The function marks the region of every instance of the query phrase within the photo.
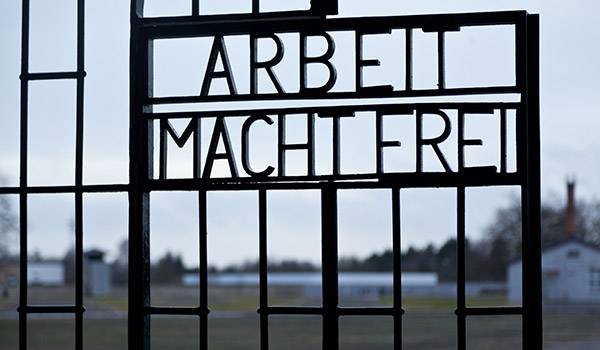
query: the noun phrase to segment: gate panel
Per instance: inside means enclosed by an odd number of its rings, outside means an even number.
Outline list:
[[[537,103],[537,17],[521,12],[396,17],[328,19],[322,16],[302,17],[294,12],[273,16],[259,13],[256,1],[252,14],[189,17],[150,19],[135,15],[142,7],[132,7],[132,141],[132,204],[132,240],[138,240],[131,253],[139,265],[131,270],[138,283],[130,292],[138,305],[130,309],[131,345],[149,347],[146,328],[148,314],[198,315],[201,319],[201,348],[208,348],[207,337],[208,310],[205,298],[196,309],[150,307],[141,301],[149,299],[143,277],[148,266],[147,202],[134,198],[145,198],[150,191],[191,190],[200,192],[201,208],[205,208],[207,191],[258,191],[259,224],[260,342],[262,350],[269,348],[271,320],[278,316],[313,315],[322,318],[323,349],[338,349],[340,344],[340,320],[387,316],[393,321],[394,349],[402,349],[402,319],[405,311],[402,307],[400,196],[402,189],[443,187],[456,189],[457,231],[457,349],[465,349],[469,341],[470,320],[486,316],[522,318],[523,349],[541,349],[541,322],[539,209],[539,125]],[[471,307],[466,304],[465,219],[466,190],[472,186],[508,186],[521,187],[524,212],[524,301],[522,307]],[[390,307],[341,307],[339,301],[338,272],[338,192],[343,189],[376,189],[391,189],[393,251],[394,255],[394,304]],[[268,215],[268,191],[314,189],[321,192],[322,278],[322,306],[273,306],[269,304],[267,263]],[[449,87],[446,78],[446,38],[464,28],[499,25],[514,26],[514,85]],[[202,83],[197,95],[153,96],[152,67],[153,41],[183,38],[213,38]],[[404,86],[363,86],[364,69],[380,66],[379,60],[367,59],[362,53],[365,36],[390,32],[404,30]],[[349,173],[344,171],[342,143],[344,121],[348,118],[366,118],[370,115],[374,121],[376,160],[374,168]],[[469,147],[482,145],[482,140],[466,137],[465,126],[473,116],[487,116],[498,119],[500,138],[497,164],[473,166],[466,160]],[[402,146],[401,141],[390,139],[385,126],[390,115],[409,119],[415,124],[414,169],[407,171],[390,171],[385,165],[386,152]],[[433,88],[417,88],[414,84],[413,40],[415,29],[436,35],[437,85]],[[250,88],[237,86],[228,50],[231,36],[245,37],[251,50],[257,50],[259,37],[277,44],[271,60],[260,61],[256,51],[250,52]],[[337,81],[336,66],[329,61],[334,57],[336,32],[355,33],[355,86],[344,92],[333,89]],[[287,43],[279,38],[286,33],[298,33],[300,49],[299,85],[291,90],[280,81],[274,68],[282,61]],[[251,131],[258,124],[277,135],[277,159],[259,169],[252,165]],[[179,147],[193,142],[193,170],[188,178],[170,178],[167,172],[168,137]],[[316,157],[321,157],[315,139],[315,120],[331,119],[331,162],[326,166],[316,166]],[[306,125],[297,124],[305,141],[287,141],[288,121],[293,116],[304,118]],[[326,78],[317,86],[310,82],[310,65],[320,65]],[[325,44],[325,51],[316,56],[307,49],[308,39],[317,37]],[[153,160],[153,120],[159,120],[160,145],[157,159]],[[201,251],[201,294],[206,292],[206,251]],[[261,69],[276,92],[261,91],[257,77]],[[444,97],[444,102],[405,102],[398,98],[423,98],[429,96]],[[479,100],[470,103],[464,96],[499,95],[502,102]],[[287,169],[290,155],[303,154],[300,167],[292,172]],[[448,158],[448,149],[440,145],[450,137],[457,139],[457,151]],[[217,102],[247,102],[236,109],[229,107],[211,109]],[[201,240],[206,240],[206,210],[200,209]],[[188,126],[177,133],[170,122],[184,117]],[[432,118],[444,127],[433,137],[429,130]],[[232,125],[241,125],[241,143],[232,138]],[[390,103],[367,104],[363,98],[389,99]],[[509,156],[511,140],[508,135],[515,135],[516,156]],[[206,125],[213,125],[209,140],[201,130]],[[247,106],[254,101],[264,101],[264,107],[256,109]],[[159,176],[152,175],[152,161],[158,161]],[[293,100],[306,100],[296,107],[289,106]],[[277,107],[271,101],[284,101],[285,107]],[[212,89],[217,82],[221,84],[219,89]]]
[[[20,186],[1,188],[1,194],[19,195],[20,231],[20,281],[27,281],[32,196],[58,194],[72,197],[74,212],[74,256],[75,274],[74,301],[63,305],[35,305],[26,282],[21,285],[18,311],[20,348],[25,350],[34,330],[31,314],[66,314],[74,318],[68,321],[75,349],[83,349],[83,196],[90,193],[127,192],[129,197],[129,349],[147,349],[163,340],[151,327],[151,320],[159,327],[162,314],[198,321],[199,349],[209,349],[210,309],[208,294],[209,210],[211,192],[248,191],[256,192],[258,213],[259,288],[257,321],[261,350],[275,346],[278,319],[294,324],[301,315],[314,320],[312,332],[319,328],[322,349],[338,349],[345,344],[345,325],[382,320],[393,337],[393,349],[403,348],[403,325],[410,313],[402,305],[401,247],[402,194],[409,189],[446,188],[456,192],[457,283],[455,316],[457,349],[465,349],[481,324],[501,318],[522,331],[522,349],[542,349],[540,216],[539,57],[539,17],[518,11],[510,12],[358,18],[337,18],[337,1],[312,1],[308,9],[266,10],[259,0],[252,0],[246,14],[207,14],[200,0],[191,0],[190,13],[177,17],[145,17],[143,0],[131,2],[130,93],[130,182],[126,185],[83,185],[84,0],[77,0],[77,65],[75,71],[30,72],[30,2],[23,0],[21,95]],[[471,187],[512,186],[520,188],[523,219],[523,306],[468,306],[466,299],[466,194]],[[382,307],[340,305],[339,237],[339,193],[344,190],[389,190],[393,273],[393,305]],[[312,190],[319,193],[320,217],[321,305],[284,306],[269,304],[269,194],[282,191]],[[150,282],[151,193],[189,190],[198,201],[199,299],[195,307],[179,307],[152,305]],[[37,184],[31,182],[30,111],[28,99],[32,81],[74,81],[75,139],[73,182],[66,184]],[[480,84],[475,80],[466,86],[454,83],[448,58],[448,42],[463,30],[508,25],[514,32],[514,77],[493,85]],[[211,43],[203,53],[207,65],[193,68],[201,72],[195,93],[160,94],[159,79],[155,80],[155,42],[197,37]],[[470,120],[477,117],[494,118],[499,128],[498,160],[472,164],[469,151],[484,142],[467,134]],[[394,71],[384,59],[376,59],[366,48],[381,34],[402,39]],[[423,35],[430,38],[435,73],[422,86],[415,60],[416,40]],[[187,147],[191,155],[189,175],[170,172],[170,150]],[[345,143],[348,137],[356,137],[373,149],[372,159],[356,165],[352,147]],[[367,79],[373,69],[391,69],[400,79],[388,83]],[[272,158],[257,160],[261,138],[272,137]],[[232,52],[235,39],[248,45],[243,60]],[[392,134],[390,125],[411,125],[409,134]],[[290,52],[296,52],[290,72],[280,70]],[[391,157],[408,158],[400,167],[389,167]],[[365,134],[348,136],[348,121],[358,121],[354,130]],[[267,41],[273,47],[270,57],[259,54]],[[240,78],[239,62],[245,62],[247,76]],[[352,38],[350,45],[342,49],[344,38]],[[311,45],[320,41],[321,52]],[[340,51],[353,54],[340,58]]]

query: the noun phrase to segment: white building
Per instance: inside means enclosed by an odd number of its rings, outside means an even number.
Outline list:
[[[363,296],[371,295],[378,296],[391,295],[393,291],[393,272],[340,272],[338,280],[340,295]],[[320,272],[272,272],[267,274],[269,287],[298,287],[303,289],[305,295],[317,295],[321,293],[322,285],[322,276]],[[220,274],[209,275],[209,284],[216,286],[246,286],[259,287],[259,273],[224,273]],[[426,272],[422,273],[414,272],[402,272],[401,277],[403,291],[412,288],[431,289],[438,287],[438,277],[436,273]],[[184,286],[198,286],[200,281],[197,273],[183,275],[182,282]]]
[[[587,243],[576,237],[572,237],[545,247],[542,251],[542,289],[544,302],[600,302],[600,249]],[[522,260],[519,259],[511,263],[508,268],[508,301],[517,303],[522,301]]]
[[[543,301],[548,303],[557,302],[572,302],[577,303],[600,302],[600,248],[584,241],[576,236],[576,218],[574,194],[574,182],[568,182],[568,197],[566,211],[566,238],[542,248],[542,291]],[[522,260],[518,259],[510,263],[507,270],[508,286],[508,298],[510,302],[518,303],[522,301]]]
[[[103,260],[104,252],[97,250],[91,250],[84,253],[83,268],[84,276],[83,274],[84,287],[86,294],[89,296],[99,297],[109,295],[111,291],[111,273],[110,266]]]
[[[31,262],[27,264],[27,284],[30,285],[53,286],[62,286],[65,282],[65,272],[64,265],[60,262],[41,262],[37,263]]]

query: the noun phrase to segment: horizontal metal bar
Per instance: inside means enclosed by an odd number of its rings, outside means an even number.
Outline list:
[[[305,189],[319,189],[334,182],[339,189],[360,189],[400,187],[405,188],[424,188],[465,186],[470,187],[493,186],[514,186],[523,185],[523,176],[519,173],[497,174],[488,174],[486,178],[476,173],[412,173],[365,174],[355,175],[341,175],[337,176],[329,175],[305,176],[271,177],[258,179],[252,178],[185,179],[151,180],[147,182],[146,191],[182,191],[201,190],[214,191],[276,189],[284,190]]]
[[[172,25],[192,25],[201,23],[206,24],[216,24],[236,22],[257,22],[291,19],[302,19],[306,20],[313,19],[320,19],[324,16],[314,14],[311,11],[301,10],[299,11],[271,12],[266,12],[257,14],[253,13],[229,14],[202,15],[200,16],[176,16],[168,17],[164,16],[158,17],[147,17],[139,19],[141,25],[148,27]]]
[[[226,117],[246,117],[256,114],[297,114],[310,113],[338,115],[343,115],[355,112],[370,111],[376,111],[382,113],[390,113],[420,109],[433,109],[437,110],[450,109],[469,109],[481,111],[483,109],[518,109],[522,107],[522,104],[515,102],[448,102],[444,103],[398,103],[330,106],[308,107],[273,108],[224,110],[214,111],[208,111],[203,107],[203,111],[189,112],[153,113],[146,113],[142,115],[146,118],[151,119],[203,118]]]
[[[85,313],[85,307],[80,307],[68,305],[64,306],[33,306],[29,305],[24,307],[18,307],[17,310],[19,313],[34,314],[53,314],[74,313]]]
[[[211,312],[208,308],[194,307],[149,307],[145,309],[145,313],[153,315],[193,315],[198,316],[207,315]]]
[[[291,307],[285,306],[269,306],[267,307],[261,307],[257,309],[258,314],[275,315],[323,315],[323,307],[295,307],[289,306]]]
[[[460,88],[426,89],[419,90],[415,89],[406,90],[376,91],[368,89],[358,92],[325,92],[277,93],[243,94],[228,95],[188,96],[162,97],[148,97],[144,102],[145,105],[157,105],[191,103],[224,102],[237,102],[241,101],[245,102],[277,100],[277,101],[288,100],[292,101],[318,99],[330,99],[334,100],[341,99],[368,98],[397,98],[420,97],[435,97],[469,95],[500,94],[517,94],[522,93],[521,88],[515,85],[509,86],[476,87]]]
[[[363,307],[361,308],[338,308],[338,314],[342,316],[386,316],[403,315],[405,314],[405,310],[401,308],[397,309],[393,307]]]
[[[426,28],[430,31],[434,28],[460,27],[465,26],[515,24],[524,23],[528,12],[522,11],[449,14],[377,17],[343,18],[325,18],[318,16],[302,16],[305,12],[286,12],[291,16],[280,18],[275,18],[282,15],[277,13],[254,15],[247,14],[212,16],[192,16],[149,18],[141,19],[141,25],[145,27],[149,38],[182,37],[213,33],[233,35],[255,32],[287,32],[304,30],[319,31],[353,30],[359,28],[377,31],[390,28]]]
[[[22,74],[19,79],[31,81],[40,80],[53,80],[74,79],[83,78],[86,76],[86,72],[83,71],[79,72],[60,72],[38,73],[32,73]]]
[[[484,316],[507,315],[522,315],[524,311],[523,307],[506,307],[497,306],[493,307],[473,307],[459,308],[455,309],[455,314],[459,316]]]
[[[23,193],[28,194],[39,194],[62,193],[73,193],[77,192],[92,193],[105,193],[128,192],[130,186],[126,184],[111,184],[107,185],[94,185],[72,186],[36,186],[20,188],[22,187],[0,187],[0,194],[19,194]]]

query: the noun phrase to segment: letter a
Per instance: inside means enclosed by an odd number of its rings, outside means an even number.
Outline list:
[[[202,96],[208,96],[211,84],[214,78],[225,78],[227,82],[230,94],[235,96],[237,92],[226,50],[224,40],[222,36],[215,36],[208,61],[206,72],[204,77],[200,94]],[[215,71],[217,60],[220,54],[223,67],[223,71]]]

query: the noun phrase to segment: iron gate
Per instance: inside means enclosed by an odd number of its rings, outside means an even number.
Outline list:
[[[522,315],[523,349],[542,349],[541,268],[539,210],[540,205],[538,60],[538,17],[524,12],[509,12],[362,18],[326,18],[337,13],[337,1],[317,1],[307,10],[262,13],[259,0],[253,0],[251,14],[203,15],[199,0],[192,1],[191,16],[144,18],[144,0],[131,1],[130,88],[130,184],[91,186],[82,183],[83,150],[84,0],[78,0],[78,63],[76,72],[28,73],[29,0],[23,0],[23,24],[21,90],[21,180],[19,188],[3,188],[2,193],[20,194],[21,281],[27,281],[27,198],[32,193],[72,193],[75,197],[76,297],[74,306],[34,306],[27,302],[27,285],[21,285],[19,313],[20,317],[20,348],[27,349],[27,317],[39,313],[66,313],[75,315],[76,349],[82,349],[83,291],[82,277],[83,233],[82,197],[85,192],[128,192],[130,205],[129,252],[129,349],[150,349],[150,315],[194,315],[200,318],[201,349],[208,349],[207,254],[207,192],[257,190],[259,211],[260,313],[261,349],[267,349],[270,315],[315,315],[323,318],[323,349],[338,349],[340,316],[386,316],[394,319],[394,348],[401,349],[402,329],[401,265],[400,198],[403,189],[444,187],[457,189],[457,288],[456,313],[458,349],[466,349],[466,319],[491,315]],[[469,187],[516,185],[521,189],[523,219],[523,305],[518,307],[470,307],[465,304],[465,192]],[[367,308],[340,307],[339,302],[338,276],[337,193],[343,189],[382,189],[391,190],[394,269],[394,305],[390,307]],[[320,190],[321,206],[322,307],[282,307],[269,305],[267,277],[267,194],[272,190]],[[149,208],[151,191],[193,190],[198,193],[200,232],[200,298],[198,306],[189,308],[152,306],[150,302]],[[75,79],[77,83],[77,136],[75,186],[33,187],[27,183],[27,164],[28,82],[42,79]],[[466,27],[510,25],[515,27],[515,84],[506,86],[447,87],[445,76],[445,35]],[[159,97],[153,96],[153,43],[156,39],[208,37],[213,39],[204,79],[198,95]],[[405,32],[404,65],[405,87],[363,86],[363,69],[380,63],[363,57],[362,40],[364,35],[388,33],[393,29]],[[351,118],[362,111],[376,115],[376,166],[374,172],[344,173],[341,166],[340,147],[340,125],[343,118]],[[468,167],[465,162],[464,147],[479,145],[480,140],[464,138],[465,115],[498,113],[500,120],[501,158],[499,167]],[[401,146],[400,142],[383,139],[385,115],[403,115],[416,120],[415,172],[387,172],[384,166],[384,149]],[[437,89],[419,89],[413,86],[412,33],[417,30],[437,33]],[[332,91],[336,78],[336,67],[329,61],[336,47],[331,32],[353,32],[355,37],[355,86],[349,91]],[[254,123],[277,124],[277,161],[261,171],[252,167],[249,146],[250,129]],[[247,36],[250,48],[250,92],[238,93],[229,64],[224,38],[233,35]],[[283,50],[279,35],[294,32],[300,37],[298,91],[286,91],[272,69],[282,60]],[[314,118],[331,118],[333,146],[330,172],[323,174],[315,170]],[[167,173],[167,140],[170,136],[180,148],[188,142],[193,142],[193,172],[188,179],[170,179]],[[397,102],[403,98],[497,95],[515,94],[520,97],[514,102]],[[446,111],[458,114],[458,169],[452,169],[438,145],[448,137],[451,125]],[[218,102],[285,101],[304,100],[302,106],[212,110],[202,103]],[[241,161],[244,172],[240,175],[230,143],[227,124],[233,117],[243,120]],[[307,143],[286,142],[286,121],[289,115],[302,115],[306,118]],[[507,167],[506,140],[506,113],[516,114],[516,170]],[[290,151],[306,152],[305,175],[286,175],[286,154]],[[215,122],[206,159],[201,159],[200,125],[203,118],[213,118]],[[424,115],[434,115],[444,121],[444,131],[437,137],[425,138],[422,126]],[[307,66],[324,65],[328,79],[320,86],[309,86]],[[261,61],[256,53],[259,39],[270,39],[277,47],[271,60]],[[423,168],[423,149],[432,149],[444,171],[432,173]],[[324,38],[327,50],[320,56],[308,55],[307,40],[314,36]],[[191,112],[155,112],[152,107],[185,104],[202,106]],[[257,73],[262,69],[277,92],[260,92]],[[213,79],[224,79],[228,93],[210,94]],[[214,161],[224,162],[231,176],[213,177]],[[170,121],[183,118],[191,121],[181,135],[176,132]],[[154,135],[159,135],[157,177],[154,172]],[[367,98],[393,101],[388,103],[363,103]],[[329,101],[327,105],[313,103],[321,100]],[[335,103],[342,100],[354,102],[347,104]]]

